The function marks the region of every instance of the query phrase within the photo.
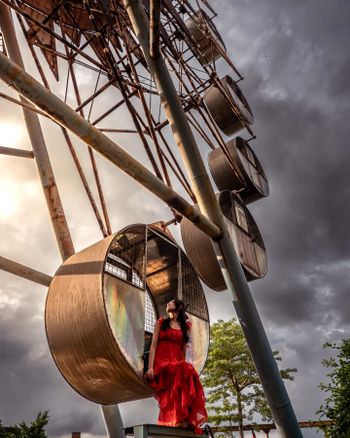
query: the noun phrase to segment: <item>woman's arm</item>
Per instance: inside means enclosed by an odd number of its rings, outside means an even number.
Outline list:
[[[156,322],[154,328],[154,330],[152,340],[150,351],[148,367],[148,371],[146,372],[146,376],[153,378],[154,376],[153,368],[154,364],[155,355],[158,343],[158,340],[161,322],[157,321]]]

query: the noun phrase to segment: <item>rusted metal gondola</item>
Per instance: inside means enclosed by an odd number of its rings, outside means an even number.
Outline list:
[[[230,236],[234,244],[238,256],[248,281],[263,277],[267,271],[267,260],[265,246],[262,237],[256,224],[248,209],[238,195],[233,192],[227,190],[221,192],[217,195],[219,204],[228,226]],[[193,265],[201,279],[211,288],[217,291],[221,291],[226,289],[225,282],[212,245],[211,239],[189,221],[184,218],[181,223],[181,233],[185,249]]]
[[[241,90],[236,83],[230,76],[227,75],[220,79],[218,85],[215,84],[210,87],[204,95],[203,99],[206,106],[211,115],[218,126],[226,135],[231,135],[248,126],[253,124],[254,120],[253,114],[249,105]]]
[[[209,153],[208,157],[208,161],[211,174],[219,190],[234,190],[239,191],[240,196],[247,205],[261,198],[268,196],[269,192],[269,187],[267,178],[263,169],[255,153],[247,141],[240,137],[236,137],[226,143],[227,156],[221,148],[217,148]]]
[[[205,12],[204,10],[200,9],[190,16],[185,22],[193,40],[194,40],[201,55],[199,61],[206,65],[216,60],[222,56],[222,52],[226,52],[226,48],[223,40],[218,30],[213,22]]]
[[[170,235],[158,227],[139,224],[127,227],[121,231],[98,242],[68,258],[58,270],[51,283],[46,301],[45,320],[47,337],[52,355],[62,375],[73,388],[84,397],[99,404],[111,404],[145,398],[153,395],[153,391],[142,378],[147,366],[147,355],[156,318],[165,314],[165,306],[171,297],[179,297],[189,304],[187,311],[192,323],[192,341],[188,350],[188,359],[200,373],[206,360],[209,341],[209,319],[207,305],[200,281],[187,256]]]

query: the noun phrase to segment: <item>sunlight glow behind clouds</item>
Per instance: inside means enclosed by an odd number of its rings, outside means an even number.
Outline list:
[[[0,146],[10,147],[14,147],[17,146],[18,148],[18,144],[24,135],[23,128],[12,122],[6,122],[0,122]]]
[[[7,219],[11,217],[15,216],[18,209],[18,205],[17,198],[14,193],[13,187],[7,185],[0,181],[0,215],[1,219]]]

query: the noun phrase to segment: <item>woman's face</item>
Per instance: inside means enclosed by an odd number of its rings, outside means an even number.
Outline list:
[[[176,309],[175,302],[176,301],[172,300],[168,302],[166,307],[166,311],[169,313],[170,312],[175,312],[175,307]]]

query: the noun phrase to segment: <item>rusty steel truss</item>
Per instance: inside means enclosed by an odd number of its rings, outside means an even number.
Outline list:
[[[65,101],[69,93],[73,93],[74,101],[69,102],[80,115],[88,120],[101,131],[110,134],[126,134],[138,137],[156,176],[171,188],[177,180],[193,201],[197,202],[191,186],[179,163],[168,135],[168,122],[161,110],[161,102],[140,45],[132,29],[128,15],[121,1],[103,0],[66,1],[58,0],[2,0],[16,15],[43,84],[49,89],[52,79],[47,74],[47,66],[55,80],[65,83]],[[191,125],[205,144],[212,149],[220,146],[226,155],[230,157],[222,134],[203,101],[202,95],[211,85],[216,85],[224,92],[228,102],[239,118],[240,114],[221,84],[217,70],[217,62],[207,62],[208,52],[217,51],[221,62],[225,62],[237,76],[237,82],[243,79],[229,58],[222,43],[206,28],[210,25],[214,27],[213,20],[217,14],[206,0],[191,1],[187,0],[176,1],[164,0],[161,3],[159,23],[155,32],[157,46],[172,74],[178,93]],[[72,156],[103,236],[111,234],[110,222],[93,149],[88,148],[89,157],[95,178],[99,199],[95,200],[92,192],[67,129],[62,128],[63,137]],[[206,36],[206,56],[201,49],[201,36],[195,41],[191,32],[191,21],[199,11],[208,19],[197,25]],[[122,109],[127,111],[133,124],[133,129],[126,129],[116,115]],[[77,69],[85,71],[91,78],[91,86],[89,90],[80,86]],[[107,108],[104,103],[102,114],[95,109],[105,94],[112,92],[114,97]],[[150,15],[153,5],[145,0],[145,8]],[[10,97],[1,93],[1,97],[22,105]],[[241,123],[252,134],[249,126],[243,118]],[[228,158],[234,168],[235,163]]]

